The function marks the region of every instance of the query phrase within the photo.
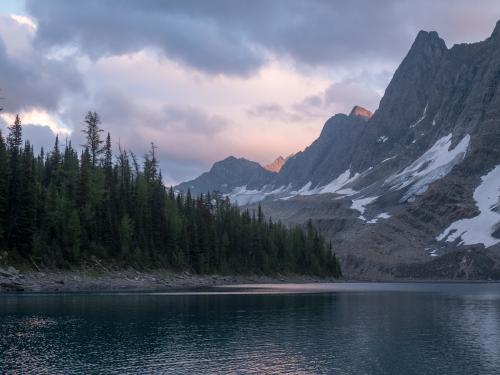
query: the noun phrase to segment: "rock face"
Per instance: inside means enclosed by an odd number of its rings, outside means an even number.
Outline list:
[[[264,166],[264,169],[268,170],[268,171],[276,173],[279,172],[285,163],[285,159],[280,155],[280,156],[273,161],[273,162],[268,164]]]
[[[332,240],[335,250],[343,262],[343,271],[348,277],[372,279],[404,278],[500,278],[500,23],[489,38],[479,43],[454,45],[450,50],[436,32],[419,32],[407,55],[395,73],[375,113],[356,106],[349,115],[337,114],[327,121],[318,139],[306,149],[288,160],[279,172],[264,176],[260,186],[254,183],[252,193],[247,190],[244,200],[234,199],[234,189],[225,192],[238,203],[251,205],[261,201],[265,213],[290,224],[301,225],[310,218],[323,234]],[[240,180],[242,186],[251,186]]]
[[[363,118],[367,120],[371,118],[373,114],[373,113],[366,109],[360,106],[356,106],[358,105],[354,106],[350,113],[349,117],[355,116]]]
[[[298,190],[310,182],[311,187],[322,186],[328,183],[349,168],[352,160],[352,151],[353,147],[360,138],[368,125],[367,121],[369,117],[359,115],[356,113],[370,113],[369,111],[357,106],[352,110],[350,115],[338,114],[329,119],[325,124],[319,138],[303,151],[296,154],[285,164],[280,172],[273,181],[274,186],[290,186]]]

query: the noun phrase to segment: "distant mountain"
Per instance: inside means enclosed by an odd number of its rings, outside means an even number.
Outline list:
[[[286,162],[288,160],[296,154],[292,154],[284,158],[281,155],[272,162],[264,166],[265,169],[271,172],[278,173],[282,168]]]
[[[328,120],[317,140],[287,161],[279,172],[262,176],[260,183],[249,184],[247,174],[224,192],[239,204],[253,204],[260,201],[267,215],[291,224],[302,225],[310,219],[332,242],[343,263],[343,272],[350,277],[372,279],[403,278],[485,279],[490,278],[500,279],[500,22],[490,37],[483,42],[456,45],[449,49],[436,32],[419,32],[410,50],[396,71],[375,113],[356,106],[349,115],[337,114]]]
[[[265,169],[271,172],[272,172],[276,173],[280,171],[285,162],[285,160],[281,155],[272,162],[264,166]]]
[[[176,190],[183,191],[190,190],[192,194],[196,195],[214,191],[225,193],[235,192],[235,190],[252,191],[263,188],[274,176],[276,174],[265,169],[258,163],[242,158],[237,158],[231,156],[223,160],[215,163],[209,171],[204,173],[196,179],[182,183],[175,187]],[[245,204],[251,203],[252,199],[240,203]],[[233,200],[237,201],[236,196]]]

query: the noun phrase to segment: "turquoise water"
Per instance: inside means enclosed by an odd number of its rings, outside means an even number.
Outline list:
[[[327,284],[217,288],[208,290],[168,293],[77,294],[52,295],[46,294],[0,295],[0,373],[43,374],[122,374],[135,373],[152,374],[269,373],[317,374],[500,374],[500,284],[404,284]]]

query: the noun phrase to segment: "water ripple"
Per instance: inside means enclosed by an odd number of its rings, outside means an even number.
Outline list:
[[[343,284],[332,286],[292,286],[293,293],[288,293],[285,285],[266,293],[268,286],[230,289],[230,294],[224,294],[224,289],[217,289],[216,293],[174,294],[151,293],[137,294],[0,295],[0,373],[17,374],[321,374],[496,374],[500,366],[500,286],[496,284],[425,284]]]

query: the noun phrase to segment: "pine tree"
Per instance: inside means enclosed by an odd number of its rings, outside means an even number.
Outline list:
[[[22,128],[21,120],[19,115],[16,115],[14,124],[9,127],[9,133],[7,139],[7,150],[9,162],[8,185],[8,204],[7,213],[8,221],[6,227],[5,235],[7,240],[9,249],[17,250],[16,236],[20,225],[21,205],[21,177],[22,171],[21,160]]]
[[[338,276],[342,273],[330,243],[327,247],[324,240],[309,222],[304,229],[290,228],[266,218],[260,205],[251,213],[247,210],[242,212],[221,194],[209,192],[205,195],[193,196],[189,190],[185,195],[164,187],[154,144],[141,163],[132,152],[120,148],[114,164],[112,151],[111,134],[107,134],[103,147],[100,137],[99,118],[95,112],[90,112],[85,119],[87,139],[80,157],[67,140],[62,153],[58,136],[51,152],[45,154],[43,150],[35,157],[31,143],[22,144],[22,126],[19,116],[10,128],[6,143],[0,132],[0,249],[6,248],[14,259],[29,261],[34,257],[39,264],[46,266],[67,267],[84,263],[97,257],[116,264],[144,267],[166,267],[200,273],[294,273]]]
[[[8,204],[8,161],[7,150],[5,142],[1,130],[0,133],[0,249],[4,249],[5,245],[5,233],[7,220]]]
[[[103,168],[104,168],[107,179],[107,180],[111,180],[112,171],[113,167],[113,161],[111,138],[110,134],[108,131],[106,139],[105,144],[102,151],[104,153],[103,164]]]
[[[9,150],[13,153],[17,152],[19,153],[21,145],[22,145],[22,127],[21,120],[19,114],[17,114],[14,123],[9,128],[9,133],[7,141]]]
[[[100,123],[100,119],[97,113],[89,111],[86,116],[84,122],[86,126],[82,131],[86,137],[86,143],[84,146],[89,150],[91,163],[92,167],[96,167],[100,155],[103,151],[101,147],[103,142],[101,139],[100,134],[104,131],[99,127]]]
[[[34,164],[33,150],[29,142],[26,142],[23,151],[20,170],[21,173],[16,214],[15,223],[12,228],[10,240],[10,245],[19,252],[22,257],[29,257],[32,252],[33,244],[33,239],[35,230],[36,198],[34,187],[34,176],[33,172]]]

